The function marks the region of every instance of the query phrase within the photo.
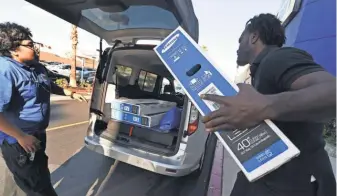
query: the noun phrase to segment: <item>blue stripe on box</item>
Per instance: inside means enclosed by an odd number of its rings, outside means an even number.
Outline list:
[[[112,108],[118,110],[120,110],[126,112],[137,114],[139,114],[139,107],[137,106],[132,105],[127,103],[123,103],[113,102],[112,104]],[[134,109],[136,109],[134,112],[133,107],[137,107]]]
[[[149,126],[149,121],[145,119],[147,118],[145,117],[141,117],[141,116],[129,113],[121,112],[123,111],[119,111],[115,110],[117,111],[113,111],[111,115],[112,118],[117,120],[122,121],[128,122],[134,124],[146,126]],[[144,120],[146,121],[143,121]]]
[[[122,103],[120,106],[122,111],[128,112],[136,114],[139,114],[139,108],[138,106],[130,105],[132,104]],[[137,110],[135,111],[133,111],[133,107],[137,107]]]
[[[282,153],[288,149],[288,146],[281,140],[279,140],[273,144],[247,161],[243,163],[244,168],[248,171],[246,172],[251,172],[262,165],[271,160],[275,157]]]

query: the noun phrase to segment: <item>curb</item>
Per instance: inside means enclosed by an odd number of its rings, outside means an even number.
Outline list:
[[[209,183],[209,189],[207,195],[208,196],[221,196],[222,194],[222,188],[223,172],[224,154],[224,148],[222,144],[217,140],[214,159],[212,167],[211,175]]]
[[[55,95],[54,97],[54,95],[50,97],[50,101],[52,102],[61,101],[67,101],[74,100],[68,96],[61,96]],[[84,97],[88,100],[92,99],[91,98],[91,95],[84,95]]]

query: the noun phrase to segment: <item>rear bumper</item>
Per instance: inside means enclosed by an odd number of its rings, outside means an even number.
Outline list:
[[[86,147],[93,151],[126,163],[156,173],[169,176],[178,177],[187,175],[191,173],[198,168],[199,164],[198,162],[193,164],[183,164],[186,157],[185,149],[180,149],[176,155],[171,157],[166,157],[149,153],[143,151],[127,148],[121,146],[113,145],[111,142],[99,137],[95,136],[88,136],[84,138]]]

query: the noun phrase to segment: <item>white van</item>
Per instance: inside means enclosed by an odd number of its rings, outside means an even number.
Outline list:
[[[198,21],[195,15],[191,0],[61,0],[57,1],[49,0],[40,1],[28,0],[40,7],[98,36],[108,42],[111,46],[102,53],[94,82],[93,93],[90,108],[90,122],[85,140],[86,146],[92,150],[118,160],[153,172],[170,176],[183,176],[191,173],[201,167],[207,139],[209,134],[205,130],[198,111],[183,93],[170,73],[153,51],[154,45],[148,44],[139,44],[140,41],[149,40],[162,40],[177,27],[182,26],[197,42],[198,38]],[[111,119],[111,106],[106,100],[107,96],[116,100],[120,97],[135,98],[149,98],[176,102],[177,106],[182,109],[182,114],[179,128],[168,133],[163,133],[144,127],[132,125]],[[116,90],[107,92],[109,87]]]

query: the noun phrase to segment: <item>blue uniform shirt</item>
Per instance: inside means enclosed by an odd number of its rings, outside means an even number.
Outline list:
[[[22,64],[8,57],[0,57],[0,110],[9,122],[15,125],[24,132],[30,134],[43,131],[48,127],[50,114],[50,81],[48,78],[45,68],[39,64],[29,67]],[[9,143],[17,143],[16,139],[7,135],[0,130],[0,145],[5,140]]]

